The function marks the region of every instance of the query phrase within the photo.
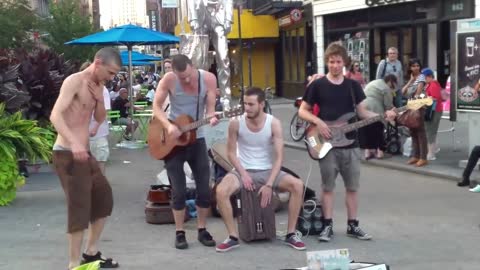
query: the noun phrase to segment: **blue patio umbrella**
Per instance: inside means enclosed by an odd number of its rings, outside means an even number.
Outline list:
[[[131,24],[124,25],[112,28],[106,31],[100,32],[94,34],[70,41],[65,43],[65,45],[89,45],[112,46],[125,45],[128,49],[129,75],[130,79],[129,88],[129,95],[132,96],[132,76],[131,72],[132,68],[132,47],[135,45],[162,45],[179,43],[180,39],[177,37],[167,33],[158,32]]]
[[[152,55],[144,54],[135,51],[131,51],[132,55],[131,61],[133,66],[141,66],[143,61],[144,62],[159,61],[163,59],[161,57],[157,57]],[[120,54],[123,66],[128,66],[129,61],[128,52],[129,51],[121,51]],[[154,63],[149,63],[147,64],[143,64],[146,65],[150,65]]]
[[[159,61],[163,59],[160,57],[155,56],[147,54],[139,53],[141,52],[132,51],[131,53],[132,61]],[[122,60],[122,63],[127,63],[128,65],[128,56],[129,52],[127,51],[120,51],[120,55]]]

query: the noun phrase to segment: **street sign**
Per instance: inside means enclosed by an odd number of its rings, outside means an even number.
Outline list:
[[[290,17],[293,23],[299,22],[302,18],[302,11],[298,9],[293,9],[290,13]]]

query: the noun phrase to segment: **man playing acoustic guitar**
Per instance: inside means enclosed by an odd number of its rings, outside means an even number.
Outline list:
[[[153,105],[154,117],[161,121],[168,131],[168,137],[179,138],[182,134],[178,127],[168,120],[174,120],[181,115],[187,115],[196,120],[203,118],[205,113],[207,117],[215,115],[216,78],[212,73],[194,68],[190,59],[184,55],[175,55],[172,59],[173,72],[166,73],[159,83],[155,96]],[[172,187],[172,209],[176,226],[176,233],[175,248],[180,249],[188,249],[184,228],[185,207],[186,179],[184,171],[184,163],[188,162],[192,170],[195,179],[197,195],[196,202],[198,214],[198,239],[204,246],[215,246],[215,241],[206,229],[206,218],[210,204],[209,172],[210,172],[205,139],[203,129],[199,128],[196,133],[196,141],[189,145],[175,147],[175,152],[165,158],[165,165]],[[170,102],[170,111],[168,115],[163,111],[162,107],[168,95]],[[210,121],[210,125],[216,125],[219,120],[213,116]]]
[[[331,130],[324,121],[332,121],[347,113],[354,112],[362,119],[374,117],[378,115],[368,110],[363,102],[365,95],[360,85],[356,82],[344,77],[342,71],[348,57],[345,48],[335,42],[327,47],[324,58],[328,68],[327,75],[314,81],[308,86],[299,109],[299,117],[315,125],[320,136],[327,140],[332,137]],[[321,241],[330,241],[333,231],[333,206],[335,181],[339,172],[344,180],[346,191],[346,202],[348,218],[347,229],[347,235],[364,240],[368,240],[372,237],[361,229],[357,218],[358,198],[357,191],[359,187],[360,167],[360,155],[356,138],[354,143],[345,147],[334,148],[319,162],[322,181],[322,204],[324,216],[323,228],[318,238]],[[320,110],[318,117],[311,113],[314,105],[318,105]],[[396,115],[394,111],[386,111],[387,119],[393,119]]]

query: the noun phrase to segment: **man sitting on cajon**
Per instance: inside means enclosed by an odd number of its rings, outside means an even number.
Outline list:
[[[228,158],[234,169],[223,178],[216,190],[217,204],[229,234],[227,239],[216,247],[217,252],[225,252],[239,246],[238,233],[232,212],[232,208],[229,197],[244,188],[251,191],[258,189],[258,193],[261,197],[261,207],[266,207],[271,201],[273,189],[290,192],[288,223],[288,229],[285,243],[295,249],[304,250],[305,246],[301,239],[294,233],[298,216],[303,200],[302,196],[303,184],[301,180],[280,170],[283,159],[283,141],[282,130],[280,121],[271,115],[264,112],[265,100],[265,94],[260,88],[254,87],[245,91],[244,102],[245,114],[238,119],[231,120],[228,128],[227,151]],[[273,152],[275,152],[275,160],[273,160]]]

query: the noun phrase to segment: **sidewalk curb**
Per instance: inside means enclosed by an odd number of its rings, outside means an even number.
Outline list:
[[[460,178],[461,177],[455,174],[451,174],[429,170],[426,170],[424,166],[424,168],[419,168],[409,165],[401,163],[397,161],[381,160],[372,160],[367,161],[363,160],[360,161],[364,164],[371,166],[381,167],[389,169],[397,170],[403,172],[408,172],[428,176],[436,178],[440,178],[452,181],[459,181]],[[289,142],[284,142],[284,146],[293,149],[302,150],[306,151],[306,147],[297,143]]]

